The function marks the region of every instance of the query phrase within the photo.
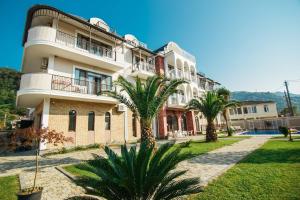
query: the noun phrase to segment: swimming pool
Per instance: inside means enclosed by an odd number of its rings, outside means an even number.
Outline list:
[[[273,135],[282,134],[277,130],[260,130],[254,131],[255,130],[251,131],[248,131],[240,134],[243,135]],[[300,134],[300,132],[299,132],[295,134]]]

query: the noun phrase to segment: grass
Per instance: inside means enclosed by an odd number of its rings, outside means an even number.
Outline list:
[[[17,198],[16,193],[18,192],[19,188],[19,181],[17,176],[8,176],[6,177],[0,177],[0,199],[3,200],[16,200]]]
[[[189,144],[187,143],[176,144],[182,146],[182,153],[189,153],[191,158],[208,152],[221,147],[228,145],[230,145],[243,139],[246,139],[242,137],[236,138],[229,137],[231,138],[226,137],[228,138],[226,139],[221,139],[217,141],[219,142],[212,142],[208,143],[202,140],[198,141],[190,141]],[[185,145],[186,144],[188,145]]]
[[[234,199],[251,200],[296,200],[300,199],[300,141],[289,142],[282,140],[271,140],[244,159],[222,176],[207,186],[204,191],[196,196],[189,197],[189,199],[214,200],[230,200]]]
[[[193,157],[198,155],[203,154],[218,148],[228,145],[230,145],[236,142],[240,141],[245,138],[241,137],[243,138],[221,139],[217,142],[207,143],[204,141],[191,141],[186,145],[188,146],[182,148],[182,152],[185,153],[190,153],[190,156]],[[89,186],[93,186],[97,184],[97,180],[99,180],[99,178],[93,173],[87,170],[88,165],[88,162],[78,164],[74,165],[65,166],[64,169],[78,178],[77,184],[82,185],[86,186],[85,187]],[[178,145],[182,145],[180,144],[175,144]]]
[[[275,136],[271,138],[274,139],[283,139],[288,140],[289,139],[289,135],[288,137],[280,136]],[[292,135],[292,139],[300,139],[300,135]]]

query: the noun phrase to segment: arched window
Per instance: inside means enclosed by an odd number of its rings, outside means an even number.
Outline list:
[[[94,131],[94,127],[95,117],[95,113],[92,111],[91,110],[88,114],[88,131]]]
[[[136,115],[134,114],[132,114],[132,128],[133,136],[136,137],[137,137],[137,128]]]
[[[75,131],[76,129],[76,116],[77,114],[75,110],[71,110],[70,112],[69,110],[69,131]]]
[[[109,112],[106,112],[105,115],[105,130],[110,130],[111,128],[111,116]]]

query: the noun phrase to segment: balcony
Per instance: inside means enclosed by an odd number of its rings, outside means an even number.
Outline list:
[[[81,101],[106,103],[113,104],[118,102],[114,99],[105,95],[105,91],[111,91],[114,89],[111,84],[107,84],[99,82],[82,80],[66,77],[44,73],[30,73],[22,75],[21,79],[20,88],[17,94],[17,102],[18,106],[27,107],[34,107],[38,105],[44,98],[52,98],[72,100]]]
[[[174,94],[170,96],[168,100],[168,107],[171,108],[181,109],[185,108],[187,101],[186,103],[186,99],[184,95],[180,94]]]
[[[102,46],[97,43],[92,41],[88,42],[79,37],[74,36],[51,27],[41,26],[37,26],[29,29],[27,41],[25,45],[27,56],[34,55],[38,52],[44,52],[48,54],[58,55],[62,57],[76,61],[81,62],[106,69],[116,71],[123,69],[125,65],[124,62],[124,55],[120,54],[114,50]]]
[[[138,76],[139,78],[146,79],[150,76],[156,75],[155,74],[155,66],[152,64],[144,62],[136,62],[138,63],[134,63],[133,66],[131,75],[134,76]]]

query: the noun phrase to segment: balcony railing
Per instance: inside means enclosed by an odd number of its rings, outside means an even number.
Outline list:
[[[96,43],[92,41],[91,42],[84,39],[80,37],[76,37],[67,33],[57,30],[56,33],[55,42],[72,48],[76,48],[87,52],[94,55],[101,57],[105,57],[110,59],[112,60],[116,60],[116,52],[111,49],[109,49]]]
[[[83,94],[99,95],[103,95],[103,92],[108,91],[113,91],[113,87],[112,84],[107,84],[99,82],[76,79],[57,75],[52,75],[51,86],[51,90],[55,90],[78,93]]]
[[[178,104],[178,100],[176,95],[171,95],[169,98],[168,102],[170,102],[168,103],[174,105]]]
[[[182,70],[178,70],[178,78],[184,78]]]
[[[145,71],[153,73],[155,73],[155,69],[154,65],[149,63],[143,62],[137,62],[133,64],[133,71]]]
[[[185,96],[180,94],[178,96],[179,102],[183,104],[186,103]]]

